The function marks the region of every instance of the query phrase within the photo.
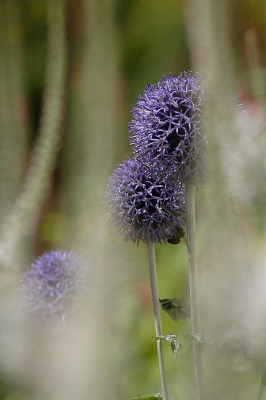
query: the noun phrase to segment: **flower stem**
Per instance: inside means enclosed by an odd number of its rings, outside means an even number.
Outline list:
[[[187,229],[187,239],[188,257],[189,279],[191,310],[191,314],[192,336],[200,332],[200,319],[199,300],[198,277],[196,253],[196,245],[195,222],[195,196],[191,179],[189,177],[186,182],[186,207]],[[201,352],[200,345],[193,342],[194,361],[195,369],[197,400],[203,400],[204,396],[203,391],[203,373]]]
[[[162,327],[161,320],[159,299],[158,292],[157,278],[156,269],[156,262],[154,245],[150,239],[148,239],[147,244],[149,263],[150,280],[152,297],[154,316],[155,327],[156,337],[162,336]],[[163,343],[161,340],[157,340],[157,348],[158,354],[159,366],[161,381],[163,400],[168,400],[168,395],[165,370],[164,355]]]

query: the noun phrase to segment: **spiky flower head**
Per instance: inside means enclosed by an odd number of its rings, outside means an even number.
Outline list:
[[[34,261],[29,269],[24,272],[22,283],[22,292],[29,307],[31,315],[36,322],[60,319],[64,320],[67,314],[68,305],[70,301],[77,301],[83,298],[86,291],[88,265],[84,258],[71,251],[54,250],[45,253]]]
[[[152,169],[148,170],[136,160],[131,158],[119,165],[110,178],[107,187],[106,195],[109,205],[109,212],[117,231],[123,236],[125,241],[131,241],[139,243],[139,241],[145,242],[149,239],[154,243],[158,242],[176,240],[170,243],[178,243],[179,238],[185,235],[182,228],[185,223],[185,207],[184,190],[183,186],[170,183],[162,179],[158,178],[158,174]]]
[[[192,75],[191,70],[175,77],[171,74],[162,78],[157,85],[148,85],[143,95],[139,96],[136,106],[132,110],[132,120],[129,125],[129,130],[132,135],[131,140],[133,151],[138,159],[143,163],[154,165],[166,174],[172,176],[178,175],[179,179],[184,180],[190,175],[195,183],[201,183],[204,179],[204,171],[203,160],[206,149],[207,140],[203,129],[204,83],[202,77],[198,74]]]

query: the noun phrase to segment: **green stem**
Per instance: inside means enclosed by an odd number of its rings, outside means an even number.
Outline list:
[[[198,277],[196,253],[196,245],[195,222],[195,196],[191,179],[189,177],[186,182],[186,208],[187,230],[188,265],[189,269],[189,281],[190,293],[192,334],[194,335],[201,331],[200,326],[199,291],[198,286]],[[204,397],[203,392],[203,385],[202,374],[203,376],[202,362],[200,345],[195,343],[195,340],[193,343],[194,358],[195,372],[196,384],[197,400],[203,400]]]
[[[152,297],[154,317],[156,337],[162,336],[162,325],[161,320],[159,299],[158,290],[156,268],[156,262],[154,244],[148,239],[147,244],[149,263],[150,280]],[[157,340],[157,348],[158,354],[159,366],[161,381],[163,400],[168,400],[168,395],[165,370],[164,355],[163,343],[161,340]]]

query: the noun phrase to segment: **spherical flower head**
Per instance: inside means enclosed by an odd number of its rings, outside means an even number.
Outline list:
[[[183,228],[185,221],[185,210],[184,187],[181,185],[172,184],[162,179],[158,178],[158,174],[152,169],[148,170],[136,160],[131,158],[119,165],[110,178],[107,187],[106,196],[108,200],[109,208],[109,212],[117,230],[123,236],[125,241],[131,241],[139,243],[139,241],[145,242],[149,239],[155,243],[170,240],[170,243],[178,242],[178,238],[184,235]]]
[[[165,170],[168,175],[178,175],[182,182],[190,175],[195,183],[199,183],[204,180],[204,169],[203,162],[207,141],[203,128],[204,84],[202,77],[198,74],[192,76],[192,72],[185,72],[176,78],[170,74],[162,78],[157,85],[148,85],[143,95],[139,96],[136,106],[132,110],[132,120],[129,125],[129,130],[132,135],[131,142],[135,155],[143,163],[149,164]]]
[[[88,266],[84,258],[71,251],[54,250],[45,253],[34,261],[29,269],[24,272],[22,283],[22,292],[30,309],[31,316],[37,321],[59,320],[64,320],[67,314],[67,307],[70,301],[77,301],[82,299],[86,291],[87,269]]]

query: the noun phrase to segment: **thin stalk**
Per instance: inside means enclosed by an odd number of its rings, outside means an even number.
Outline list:
[[[149,263],[150,281],[152,297],[154,317],[156,337],[162,336],[162,327],[160,309],[158,290],[156,268],[156,262],[154,244],[149,239],[147,242],[148,255]],[[163,400],[168,400],[168,393],[167,388],[165,368],[164,357],[164,352],[163,343],[161,340],[157,340],[157,346],[159,365],[160,374],[162,391]]]
[[[186,182],[186,209],[187,231],[187,241],[188,257],[189,277],[190,297],[191,307],[191,314],[192,336],[200,332],[200,316],[199,301],[198,278],[196,251],[195,217],[195,196],[191,179],[189,177]],[[196,386],[197,400],[204,400],[203,387],[203,374],[201,352],[200,346],[193,341],[194,362],[195,370]]]

